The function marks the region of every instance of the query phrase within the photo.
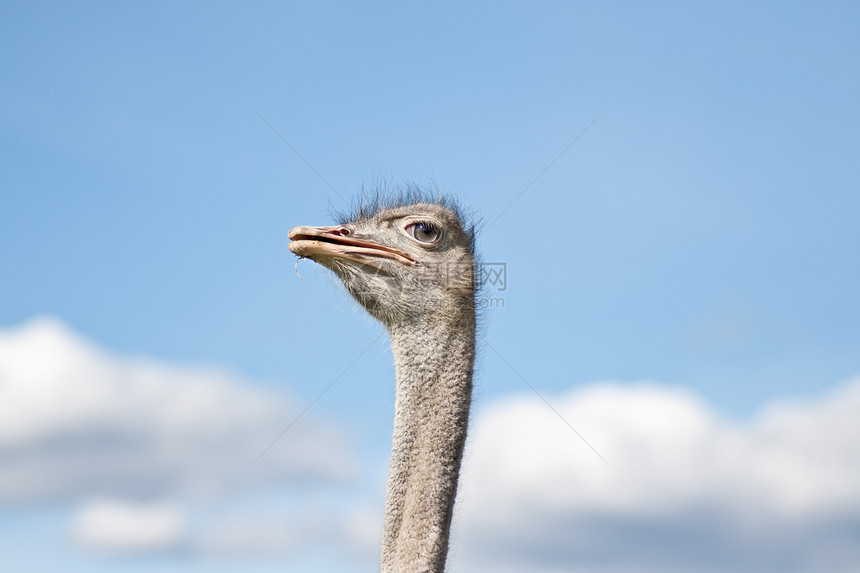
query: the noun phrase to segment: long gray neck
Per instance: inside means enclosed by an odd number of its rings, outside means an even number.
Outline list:
[[[475,351],[475,312],[464,312],[454,320],[427,319],[421,324],[389,325],[397,382],[392,456],[387,489],[385,522],[383,531],[381,569],[383,573],[443,573],[445,565],[453,507],[468,423]]]

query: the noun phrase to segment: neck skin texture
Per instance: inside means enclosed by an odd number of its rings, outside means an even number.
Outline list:
[[[449,316],[447,320],[434,316],[415,322],[389,325],[397,382],[392,456],[387,489],[385,522],[383,531],[381,573],[443,573],[445,565],[453,507],[468,423],[475,351],[475,310],[461,311],[456,318]]]

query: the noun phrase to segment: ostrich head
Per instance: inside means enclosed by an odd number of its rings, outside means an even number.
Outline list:
[[[289,231],[290,249],[297,256],[309,258],[328,268],[338,276],[352,296],[373,316],[390,327],[403,321],[423,318],[456,319],[464,308],[473,308],[475,291],[474,228],[464,225],[455,206],[446,201],[432,202],[423,200],[415,202],[377,203],[362,207],[351,217],[334,226],[321,227],[299,226]]]

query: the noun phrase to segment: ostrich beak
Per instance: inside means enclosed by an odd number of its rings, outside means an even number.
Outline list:
[[[400,250],[370,241],[353,237],[350,230],[342,226],[317,227],[305,226],[297,226],[290,230],[288,236],[291,241],[288,248],[296,255],[313,259],[317,256],[325,256],[343,258],[375,267],[381,268],[374,262],[380,258],[390,259],[408,265],[413,265],[417,262],[408,254]]]

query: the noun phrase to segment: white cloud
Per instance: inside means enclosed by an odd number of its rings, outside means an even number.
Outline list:
[[[72,538],[81,547],[102,552],[117,553],[141,553],[164,552],[178,549],[183,543],[186,529],[186,517],[184,511],[174,505],[166,503],[133,503],[104,499],[89,501],[78,513],[72,525]]]
[[[307,415],[256,463],[251,462],[298,413],[282,392],[261,388],[218,370],[181,367],[113,356],[80,338],[56,320],[42,318],[15,329],[0,331],[0,504],[17,504],[98,496],[133,499],[219,492],[265,483],[275,485],[343,480],[354,470],[354,460],[344,432]]]
[[[99,556],[124,557],[122,563],[130,563],[129,557],[172,556],[206,561],[214,566],[242,563],[250,570],[259,565],[268,564],[304,569],[309,561],[322,560],[328,564],[318,570],[359,571],[372,569],[378,562],[381,527],[381,504],[372,509],[351,503],[342,505],[332,504],[330,497],[316,495],[306,496],[267,493],[233,496],[201,504],[179,499],[156,502],[130,502],[125,500],[102,498],[88,500],[81,504],[69,524],[68,535],[76,549]]]
[[[300,500],[264,499],[212,508],[205,512],[205,521],[193,530],[189,545],[191,552],[211,558],[247,558],[274,557],[285,559],[303,552],[317,551],[329,554],[338,554],[354,563],[363,563],[372,567],[378,557],[381,519],[376,519],[381,511],[381,503],[371,511],[350,503],[332,504],[331,500],[318,497],[306,498]]]
[[[296,563],[315,554],[352,562],[376,553],[373,541],[354,533],[352,510],[343,511],[344,492],[354,491],[358,460],[345,431],[309,412],[255,463],[251,463],[299,413],[283,392],[266,388],[219,370],[183,367],[115,356],[82,339],[57,320],[42,317],[15,329],[0,330],[0,507],[77,507],[64,532],[79,550],[115,556],[139,556],[165,553],[198,559],[261,560]]]
[[[859,571],[860,557],[860,439],[860,381],[857,377],[819,398],[771,404],[745,423],[723,418],[686,391],[653,384],[597,384],[551,399],[555,407],[612,465],[605,464],[536,396],[516,396],[490,403],[475,419],[457,512],[452,570],[501,571],[757,571]]]

